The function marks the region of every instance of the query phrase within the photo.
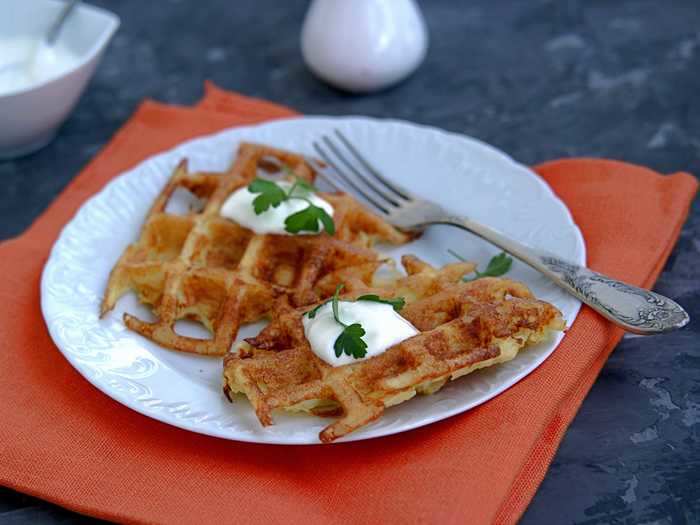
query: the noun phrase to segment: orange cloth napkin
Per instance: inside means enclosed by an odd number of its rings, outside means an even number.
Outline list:
[[[53,344],[44,325],[39,304],[39,278],[51,246],[63,226],[85,200],[116,175],[153,154],[189,138],[225,128],[294,115],[292,111],[270,103],[225,92],[208,83],[206,97],[194,108],[167,106],[148,101],[23,236],[0,245],[3,278],[0,287],[0,483],[85,514],[125,522],[384,523],[516,523],[540,483],[566,429],[622,332],[585,307],[561,345],[541,367],[509,390],[480,407],[441,422],[398,435],[362,442],[301,447],[246,444],[206,437],[165,425],[128,409],[96,390],[70,366]],[[571,159],[546,163],[535,168],[568,205],[587,242],[589,267],[638,285],[652,286],[677,237],[698,185],[688,173],[663,176],[642,167],[607,160]]]

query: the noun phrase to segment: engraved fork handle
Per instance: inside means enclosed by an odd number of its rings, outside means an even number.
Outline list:
[[[431,224],[445,224],[455,226],[475,234],[514,256],[544,274],[559,286],[578,298],[606,318],[630,332],[645,335],[661,333],[681,328],[689,322],[689,317],[682,307],[672,300],[654,292],[630,285],[544,252],[539,252],[511,239],[484,225],[463,217],[447,216],[443,219],[431,221]]]

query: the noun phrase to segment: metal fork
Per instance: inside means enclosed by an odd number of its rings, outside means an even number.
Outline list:
[[[418,197],[380,173],[337,128],[332,136],[326,135],[312,145],[324,163],[308,156],[307,160],[323,179],[338,191],[348,190],[371,207],[375,212],[400,229],[408,231],[421,231],[430,225],[441,224],[451,225],[473,233],[512,255],[545,275],[562,288],[614,323],[630,332],[645,335],[661,333],[681,328],[689,322],[689,317],[682,307],[672,300],[653,292],[614,279],[548,253],[534,249],[511,239],[491,228],[465,217],[453,215],[434,203]]]

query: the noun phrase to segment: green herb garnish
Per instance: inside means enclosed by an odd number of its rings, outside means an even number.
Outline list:
[[[274,182],[263,179],[257,178],[248,186],[248,190],[252,193],[260,193],[253,201],[253,205],[256,215],[260,215],[271,207],[278,207],[287,197],[285,191]]]
[[[473,270],[476,276],[472,277],[465,276],[461,279],[466,282],[472,281],[484,277],[497,277],[506,274],[511,268],[513,259],[504,252],[501,253],[491,258],[486,268],[482,273],[477,270]],[[462,256],[451,250],[447,250],[450,254],[462,261],[466,261]]]
[[[335,234],[335,227],[332,217],[322,208],[314,205],[305,195],[294,194],[298,187],[308,193],[319,191],[313,185],[295,175],[295,181],[287,192],[275,182],[269,180],[258,178],[252,181],[248,188],[251,193],[259,194],[252,202],[256,215],[260,215],[272,207],[278,207],[282,202],[293,199],[302,200],[308,204],[307,208],[292,214],[285,219],[285,230],[290,233],[299,233],[303,231],[320,232],[319,221],[327,233],[331,235]],[[294,175],[290,169],[283,165],[283,169],[289,174]]]
[[[341,283],[336,288],[332,301],[332,310],[335,321],[345,327],[334,343],[334,349],[336,357],[340,357],[343,353],[356,359],[363,358],[366,354],[367,343],[361,338],[366,334],[364,329],[359,323],[355,323],[348,325],[342,322],[339,317],[339,293],[345,286]]]
[[[374,294],[369,294],[358,297],[357,300],[370,301],[391,305],[396,312],[400,311],[405,305],[405,300],[403,297],[399,297],[391,299],[383,299],[378,296]]]
[[[340,291],[345,287],[342,283],[337,286],[332,298],[318,305],[305,314],[311,319],[315,317],[319,309],[330,302],[332,303],[332,309],[334,320],[344,328],[334,343],[334,349],[336,357],[340,357],[344,354],[358,359],[365,356],[367,345],[363,338],[366,332],[360,323],[354,323],[349,325],[343,322],[339,316],[339,297]],[[367,294],[357,298],[356,301],[368,301],[391,305],[394,310],[398,312],[405,306],[405,299],[401,297],[390,299],[383,299],[375,294]]]
[[[292,214],[285,219],[285,230],[290,233],[297,233],[304,231],[319,232],[318,222],[320,221],[326,232],[332,236],[335,232],[335,226],[332,217],[322,208],[314,205],[307,200],[308,204],[307,208]]]
[[[344,325],[345,327],[334,343],[334,349],[336,357],[340,357],[343,353],[356,359],[360,359],[366,355],[367,344],[362,337],[366,334],[364,328],[358,323],[354,323],[350,325]]]

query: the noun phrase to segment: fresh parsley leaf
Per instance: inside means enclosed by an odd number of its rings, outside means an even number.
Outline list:
[[[362,338],[366,333],[363,327],[358,323],[347,325],[340,320],[339,315],[339,296],[341,291],[344,287],[342,283],[337,285],[332,300],[332,309],[335,321],[345,327],[334,343],[334,349],[336,357],[340,357],[343,353],[356,359],[364,357],[366,353],[367,344]]]
[[[364,357],[366,353],[367,344],[362,338],[366,333],[362,326],[358,323],[354,323],[345,327],[334,343],[334,351],[337,358],[344,354],[358,359]]]
[[[491,258],[486,269],[482,272],[475,270],[475,277],[469,277],[465,276],[461,279],[466,282],[475,280],[484,277],[498,277],[507,273],[511,268],[513,259],[504,252],[501,253]],[[451,250],[448,250],[449,253],[460,260],[465,261],[463,257]]]
[[[298,233],[303,231],[320,232],[319,220],[323,228],[328,234],[333,235],[335,232],[335,226],[333,220],[324,209],[309,203],[308,207],[293,214],[285,219],[285,230],[290,233]]]
[[[310,206],[304,209],[292,214],[285,219],[285,230],[290,233],[298,233],[304,231],[319,232],[318,216]]]
[[[277,207],[288,197],[280,186],[274,182],[263,179],[257,178],[248,186],[248,190],[252,193],[260,193],[253,201],[253,205],[256,215],[260,215],[271,207]]]
[[[358,301],[371,301],[391,305],[396,312],[400,311],[405,305],[405,300],[403,297],[399,297],[388,299],[381,299],[378,295],[372,294],[366,294],[368,295],[363,295],[357,298]]]
[[[498,255],[494,256],[489,262],[485,271],[479,274],[479,277],[489,276],[496,277],[503,275],[509,271],[512,265],[513,259],[503,252]]]
[[[333,220],[331,216],[322,208],[318,208],[319,212],[318,211],[319,218],[324,228],[329,235],[335,235],[335,225]]]

